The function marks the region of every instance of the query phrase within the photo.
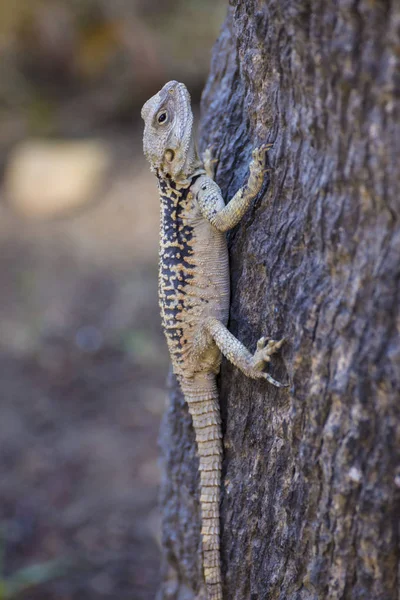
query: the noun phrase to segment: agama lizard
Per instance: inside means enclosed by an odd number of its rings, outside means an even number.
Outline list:
[[[212,177],[212,162],[208,151],[204,162],[199,159],[195,144],[190,96],[184,84],[171,81],[144,104],[141,113],[145,123],[143,143],[144,153],[157,177],[161,203],[161,217],[159,267],[159,302],[163,327],[172,361],[173,370],[178,379],[192,418],[198,450],[201,488],[202,541],[204,574],[209,600],[222,600],[222,585],[219,546],[219,509],[222,451],[220,416],[216,379],[223,354],[247,376],[255,379],[264,378],[277,387],[285,387],[263,370],[272,355],[281,347],[283,340],[267,342],[263,336],[258,342],[254,356],[227,330],[230,296],[228,253],[225,232],[237,225],[253,200],[260,191],[264,178],[266,145],[253,150],[249,180],[234,196],[226,206],[219,187]]]

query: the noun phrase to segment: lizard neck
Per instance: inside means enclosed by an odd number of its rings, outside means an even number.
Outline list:
[[[186,187],[191,185],[193,178],[206,173],[204,166],[198,155],[194,139],[192,136],[188,147],[184,156],[184,160],[180,159],[180,163],[169,162],[163,161],[159,167],[155,169],[158,178],[173,180],[178,187]],[[177,156],[182,155],[178,150]]]
[[[206,172],[202,164],[200,163],[199,167],[193,170],[193,172],[185,176],[179,178],[173,179],[170,174],[166,173],[160,169],[156,169],[156,175],[162,187],[172,188],[177,190],[189,188],[200,175],[204,175]]]
[[[199,172],[197,171],[204,170],[203,162],[199,159],[193,135],[192,134],[186,157],[186,158],[181,171],[182,179],[185,180],[192,178]]]

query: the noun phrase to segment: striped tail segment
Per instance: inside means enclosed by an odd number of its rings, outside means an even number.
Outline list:
[[[219,506],[221,484],[222,438],[218,392],[214,374],[200,374],[191,379],[181,380],[181,386],[191,414],[198,448],[201,492],[200,500],[202,521],[201,533],[202,537],[204,575],[208,593],[208,600],[222,600],[222,588],[220,558],[220,539]]]

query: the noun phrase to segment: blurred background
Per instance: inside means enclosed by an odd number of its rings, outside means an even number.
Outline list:
[[[140,107],[170,78],[186,82],[192,94],[195,111],[209,68],[211,50],[227,8],[224,0],[0,0],[0,363],[1,385],[0,424],[0,599],[16,597],[29,600],[114,599],[148,600],[155,597],[159,576],[159,543],[157,437],[165,402],[165,380],[168,368],[166,348],[160,329],[157,300],[158,202],[156,183],[142,157]]]

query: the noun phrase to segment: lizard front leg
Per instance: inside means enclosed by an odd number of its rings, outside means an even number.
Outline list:
[[[270,362],[271,356],[284,344],[284,339],[277,341],[271,340],[267,342],[263,336],[257,343],[257,351],[252,355],[247,348],[232,334],[229,331],[222,322],[213,317],[209,317],[202,325],[202,332],[199,332],[197,339],[199,347],[198,352],[204,351],[204,343],[206,339],[211,337],[222,353],[228,360],[242,371],[247,376],[253,379],[265,379],[275,386],[281,388],[288,387],[288,384],[284,384],[277,381],[264,371],[265,364]]]
[[[254,150],[252,154],[252,160],[250,164],[250,175],[246,184],[241,188],[237,192],[225,207],[220,189],[217,185],[211,178],[207,177],[200,178],[195,185],[195,191],[200,209],[204,217],[217,229],[222,232],[226,232],[237,225],[249,207],[252,200],[257,196],[261,189],[265,172],[265,154],[272,144],[266,144]]]

